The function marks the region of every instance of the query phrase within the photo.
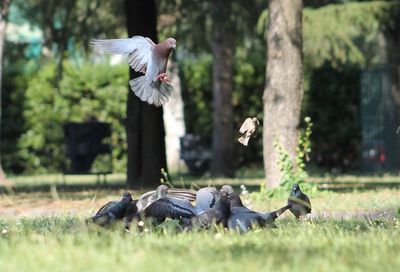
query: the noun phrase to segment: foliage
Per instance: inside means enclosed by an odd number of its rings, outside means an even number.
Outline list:
[[[312,119],[314,123],[313,134],[311,138],[313,149],[312,160],[317,167],[326,169],[330,169],[332,173],[355,171],[359,167],[360,163],[358,156],[361,152],[361,144],[360,103],[361,99],[360,94],[360,70],[357,66],[351,65],[343,65],[339,68],[334,68],[331,64],[327,63],[326,64],[312,71],[310,77],[310,86],[308,92],[305,108]]]
[[[27,87],[27,82],[36,68],[35,63],[22,54],[27,49],[26,45],[21,44],[13,45],[6,42],[7,53],[5,56],[3,66],[3,75],[1,101],[2,120],[1,121],[1,148],[2,166],[7,171],[11,171],[14,173],[19,173],[24,170],[25,166],[18,153],[18,149],[17,140],[23,132],[25,127],[25,121],[22,114],[22,111],[24,103],[24,94]]]
[[[307,174],[305,170],[306,163],[309,159],[309,155],[311,152],[311,146],[310,137],[312,133],[312,128],[313,124],[310,117],[305,117],[304,120],[306,128],[300,132],[296,153],[295,163],[293,163],[293,159],[280,143],[279,143],[277,139],[274,141],[274,145],[275,151],[277,155],[277,163],[279,167],[282,176],[279,185],[279,187],[269,190],[268,194],[271,198],[276,194],[291,192],[290,191],[294,183],[301,185],[302,189],[306,192],[311,190],[316,191],[316,185],[306,184]]]
[[[61,53],[59,49],[70,49],[69,54],[76,53],[78,47],[88,49],[90,40],[94,37],[103,36],[112,36],[123,35],[125,32],[124,23],[123,2],[120,0],[111,2],[104,0],[61,0],[57,1],[41,0],[14,0],[13,3],[20,13],[20,17],[27,19],[31,25],[39,27],[43,33],[44,45],[47,49],[56,53]]]
[[[64,64],[65,74],[59,85],[59,89],[54,88],[55,67],[53,62],[43,65],[41,69],[29,82],[26,92],[23,114],[26,121],[26,130],[18,141],[21,159],[25,162],[25,170],[29,172],[52,172],[62,170],[65,165],[65,159],[63,143],[63,132],[62,125],[69,121],[81,122],[94,118],[99,121],[110,122],[112,126],[112,141],[114,166],[117,171],[123,171],[125,162],[125,134],[124,129],[127,74],[128,70],[124,65],[112,66],[105,64],[94,65],[87,63],[79,65],[67,60]]]
[[[333,1],[311,1],[306,1],[304,12],[304,34],[305,94],[302,112],[309,114],[315,124],[312,138],[313,154],[310,161],[320,167],[352,170],[357,168],[357,156],[360,144],[359,123],[359,87],[358,78],[360,70],[379,63],[378,40],[381,30],[389,33],[398,25],[400,9],[397,1],[374,1],[359,3],[348,3],[353,1],[338,0],[334,3],[347,3],[321,6],[319,4]],[[210,137],[212,128],[211,77],[212,57],[210,53],[210,32],[212,20],[210,13],[210,1],[159,0],[159,25],[160,39],[170,35],[178,39],[178,50],[176,55],[180,70],[185,110],[186,132]],[[238,128],[245,117],[255,116],[262,120],[262,95],[264,87],[265,67],[265,44],[262,33],[265,28],[267,13],[262,11],[265,7],[267,1],[254,1],[251,5],[245,0],[234,2],[232,20],[236,21],[235,30],[236,34],[234,64],[234,89],[233,96],[234,118],[234,128]],[[30,120],[26,122],[21,112],[32,114],[35,105],[25,100],[25,85],[39,82],[21,75],[17,70],[20,62],[14,59],[5,66],[7,91],[5,97],[3,136],[3,162],[7,170],[19,173],[25,170],[30,172],[45,168],[39,166],[44,163],[38,159],[39,148],[31,149],[37,139],[59,138],[61,131],[53,130],[58,136],[50,137],[51,131],[47,131],[45,136],[39,138],[38,133],[45,130],[39,128],[35,121]],[[71,14],[73,26],[68,33],[70,39],[65,57],[77,59],[83,58],[80,48],[87,46],[88,40],[93,37],[126,36],[119,8],[123,4],[97,0],[85,1],[77,0]],[[59,2],[39,0],[14,1],[32,24],[40,26],[49,40],[57,38],[57,20],[65,19],[64,1]],[[235,144],[235,160],[238,167],[252,163],[260,163],[262,155],[261,134],[246,148]],[[43,150],[44,153],[60,158],[62,151],[60,147],[46,147],[56,151]],[[95,16],[85,17],[88,11],[94,8],[96,3],[100,3]],[[54,85],[50,75],[48,79],[41,83],[46,89]],[[43,77],[46,69],[50,74],[50,69],[45,65],[40,73]],[[36,106],[46,112],[53,112],[42,105]],[[120,78],[127,72],[120,67],[121,74],[114,76]],[[52,10],[56,11],[47,20],[45,15]],[[49,23],[54,33],[45,31]],[[22,109],[19,104],[30,105],[28,109]],[[63,165],[49,167],[52,172]],[[29,140],[31,131],[35,131],[33,139]],[[19,139],[19,135],[25,130],[23,139]],[[52,165],[53,158],[49,157],[47,161]],[[121,115],[125,109],[119,104]],[[126,90],[117,93],[125,96]],[[71,72],[67,72],[67,77],[71,76]],[[8,53],[12,46],[7,46]],[[127,83],[120,82],[120,87]],[[29,97],[34,96],[30,90]],[[121,128],[121,135],[125,134]],[[255,31],[257,24],[259,29]],[[35,155],[30,154],[34,150]]]

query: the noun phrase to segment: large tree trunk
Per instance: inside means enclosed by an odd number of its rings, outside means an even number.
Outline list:
[[[264,115],[263,144],[264,162],[267,184],[270,187],[275,187],[279,185],[281,174],[277,162],[277,157],[273,145],[274,140],[278,141],[289,154],[295,164],[296,150],[298,141],[299,131],[300,111],[303,94],[303,74],[302,51],[302,11],[303,5],[302,0],[269,0],[268,12],[269,11],[267,31],[267,55],[266,84],[263,97],[264,105]]]
[[[222,176],[231,177],[234,175],[233,154],[233,110],[232,106],[233,72],[232,62],[233,54],[233,35],[229,20],[231,9],[231,0],[216,0],[213,2],[214,8],[213,38],[212,42],[213,64],[213,123],[212,146],[212,152],[213,156],[211,168],[211,174],[214,176]]]
[[[7,25],[7,19],[10,1],[11,0],[3,0],[0,6],[0,124],[1,122],[1,113],[2,109],[1,105],[2,101],[1,97],[2,95],[2,77],[3,57],[5,41]],[[1,151],[0,154],[0,183],[5,180],[5,174],[2,167],[1,160]],[[1,138],[0,140],[0,146],[1,144]]]
[[[159,184],[161,176],[160,172],[161,168],[166,168],[165,143],[165,134],[163,120],[163,109],[160,107],[155,107],[143,102],[129,89],[128,93],[127,112],[127,120],[126,124],[128,155],[127,168],[127,185],[136,187],[149,186]],[[156,17],[156,8],[154,0],[125,0],[128,33],[129,37],[139,35],[151,38],[155,42],[157,42]],[[130,78],[134,78],[141,75],[132,71],[131,68]]]

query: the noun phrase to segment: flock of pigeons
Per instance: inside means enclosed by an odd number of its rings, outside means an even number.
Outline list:
[[[160,224],[167,218],[178,220],[183,229],[202,228],[208,228],[213,224],[219,224],[228,229],[236,229],[242,232],[246,232],[256,225],[260,227],[273,226],[276,218],[289,209],[297,218],[311,212],[311,205],[308,196],[303,193],[297,184],[293,185],[287,205],[275,211],[267,213],[259,213],[244,206],[239,196],[230,185],[224,185],[219,191],[214,187],[206,187],[197,191],[171,188],[164,184],[159,186],[156,190],[145,193],[139,199],[134,200],[129,192],[125,192],[120,201],[113,201],[106,204],[92,217],[87,219],[87,223],[93,222],[101,226],[106,226],[117,220],[124,220],[125,229],[129,229],[132,222],[136,221],[144,225],[143,220],[151,219],[155,224]],[[172,50],[176,48],[176,40],[171,37],[156,45],[151,39],[140,36],[134,36],[128,39],[108,39],[102,40],[96,39],[92,41],[92,46],[96,51],[124,55],[132,69],[142,75],[129,81],[132,91],[143,101],[156,106],[162,106],[167,102],[172,90],[172,86],[166,71],[169,56]],[[247,147],[250,138],[260,124],[256,117],[245,119],[239,131],[243,135],[237,140]],[[195,206],[191,203],[195,201]]]
[[[262,213],[254,211],[244,206],[240,197],[230,185],[224,185],[219,191],[214,187],[206,187],[196,191],[188,189],[169,188],[166,184],[162,184],[156,190],[145,193],[138,199],[134,200],[129,192],[125,192],[122,196],[121,200],[108,202],[92,217],[85,220],[87,224],[94,223],[104,227],[109,225],[117,221],[123,221],[125,229],[129,230],[132,222],[137,222],[138,227],[143,227],[145,221],[149,220],[154,224],[160,224],[168,218],[178,220],[182,230],[203,229],[208,229],[214,224],[221,225],[225,228],[239,231],[243,233],[248,231],[255,227],[275,227],[274,223],[276,218],[289,209],[297,219],[311,212],[311,204],[308,196],[302,192],[298,184],[293,185],[287,204],[281,208],[272,212]],[[191,204],[195,201],[195,205]]]

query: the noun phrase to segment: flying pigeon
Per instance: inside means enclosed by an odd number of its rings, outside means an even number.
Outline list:
[[[231,186],[226,185],[220,190],[228,193],[230,202],[230,214],[228,220],[228,228],[231,229],[238,230],[241,232],[246,232],[252,229],[255,224],[261,227],[274,227],[274,220],[292,206],[289,204],[275,211],[268,213],[261,213],[251,210],[244,206],[238,194],[233,190]]]
[[[260,123],[256,117],[252,117],[254,118],[248,118],[244,121],[239,130],[240,133],[243,134],[240,138],[238,138],[239,143],[243,144],[243,145],[247,146],[250,138],[256,131]]]
[[[308,196],[301,191],[300,186],[296,183],[295,183],[292,188],[290,195],[289,194],[288,204],[290,204],[293,206],[289,209],[297,219],[301,216],[303,216],[309,213],[311,213],[311,203]]]
[[[130,215],[129,216],[133,218],[136,213],[135,209],[136,205],[136,199],[135,202],[129,192],[125,192],[122,197],[120,201],[112,201],[107,203],[99,209],[99,211],[92,217],[86,219],[86,223],[92,222],[97,224],[101,226],[106,226],[113,222],[117,220],[122,220],[126,216],[126,212],[129,207],[130,211]],[[133,207],[133,212],[132,210]]]
[[[172,49],[176,49],[176,40],[173,38],[169,38],[159,44],[155,44],[150,38],[139,36],[133,36],[132,38],[124,39],[94,39],[91,43],[95,50],[102,52],[106,52],[114,54],[121,54],[126,56],[129,64],[133,70],[145,74],[129,81],[130,86],[133,92],[143,101],[156,106],[163,106],[168,100],[172,90],[172,86],[166,71],[168,59]]]

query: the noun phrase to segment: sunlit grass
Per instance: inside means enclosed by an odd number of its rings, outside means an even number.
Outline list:
[[[395,212],[400,206],[400,191],[397,187],[366,190],[327,191],[315,190],[308,192],[312,202],[314,217],[307,221],[296,221],[289,212],[278,219],[276,229],[255,230],[245,235],[241,235],[218,228],[209,231],[181,233],[175,229],[177,223],[170,221],[162,226],[154,229],[147,225],[149,231],[140,233],[134,230],[127,234],[119,224],[110,229],[85,226],[84,219],[94,213],[107,201],[118,199],[125,188],[121,186],[110,189],[99,187],[70,191],[57,187],[57,176],[17,177],[13,182],[26,185],[54,184],[46,191],[3,191],[0,195],[0,271],[164,271],[365,271],[397,271],[400,264],[399,222]],[[270,199],[267,194],[258,192],[262,179],[255,178],[213,179],[198,179],[184,179],[186,187],[191,180],[200,186],[230,184],[247,186],[249,193],[242,196],[247,206],[260,211],[271,211],[287,203],[287,195],[277,195]],[[66,182],[95,183],[95,177],[78,176]],[[387,178],[366,178],[370,182],[386,182]],[[113,180],[118,183],[124,179],[123,175],[116,175]],[[137,198],[144,190],[130,190]],[[391,210],[391,216],[381,216],[384,212]],[[373,214],[373,220],[360,215]],[[348,181],[350,177],[343,177],[344,182]],[[329,182],[322,179],[316,182]]]
[[[109,230],[89,229],[77,217],[56,217],[19,220],[0,221],[0,227],[3,231],[0,240],[0,266],[3,271],[110,271],[132,270],[141,271],[274,271],[359,271],[363,270],[374,271],[395,271],[400,264],[398,253],[400,249],[399,221],[337,220],[318,220],[306,222],[299,222],[289,219],[279,221],[277,229],[256,230],[245,235],[225,231],[220,229],[195,233],[175,233],[166,227],[148,233],[126,232],[117,227]]]

